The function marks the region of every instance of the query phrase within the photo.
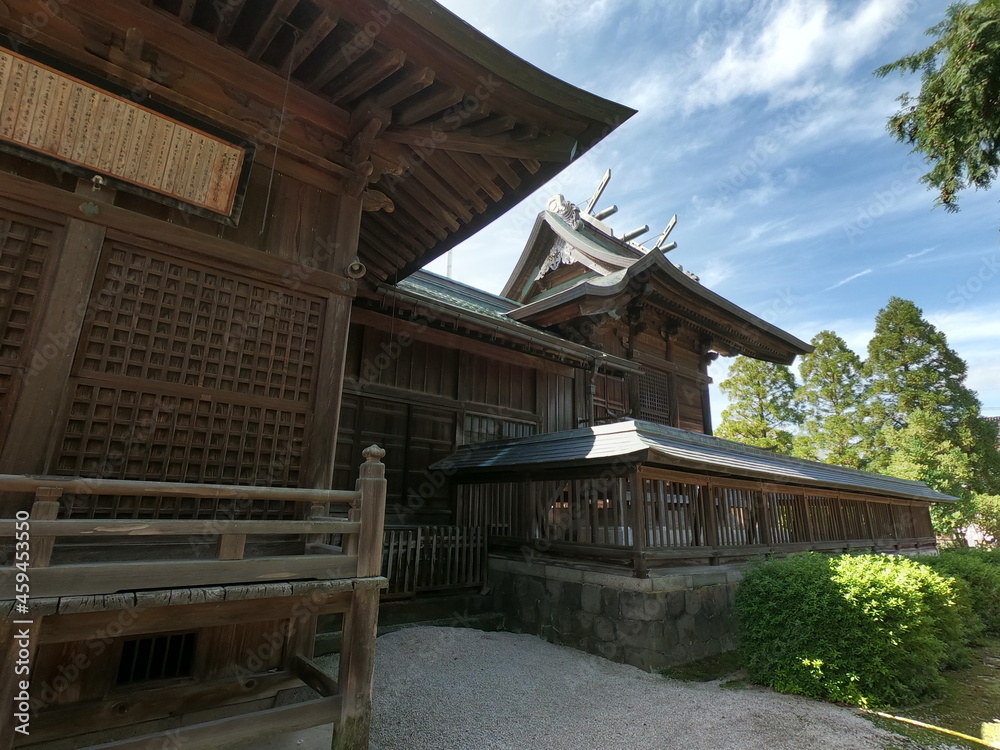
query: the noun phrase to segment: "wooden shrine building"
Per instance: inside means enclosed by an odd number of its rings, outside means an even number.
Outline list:
[[[335,747],[366,748],[379,591],[386,464],[390,497],[402,497],[398,482],[455,447],[415,399],[402,416],[383,410],[377,430],[364,427],[381,406],[359,382],[359,346],[376,345],[386,290],[497,217],[579,157],[633,112],[558,81],[501,48],[430,0],[6,0],[0,4],[0,614],[0,747],[217,747],[259,735],[335,722]],[[554,397],[578,386],[569,367],[588,362],[592,350],[512,321],[502,324],[543,357]],[[317,616],[341,612],[345,637],[338,677],[325,674],[311,659]],[[548,398],[534,389],[531,406],[492,384],[518,415]],[[284,691],[306,685],[319,696],[284,706]],[[446,368],[427,367],[424,389],[445,388]],[[444,320],[406,352],[431,351]],[[577,416],[559,405],[551,429],[574,426]],[[381,437],[364,444],[336,442],[346,432],[365,440],[375,431]],[[415,286],[396,286],[402,307]],[[362,341],[348,333],[372,328]]]

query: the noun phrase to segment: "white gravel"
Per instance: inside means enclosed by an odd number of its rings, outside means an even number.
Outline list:
[[[906,746],[908,741],[876,728],[852,710],[759,688],[725,689],[716,682],[693,683],[671,680],[530,636],[451,628],[424,627],[401,630],[378,638],[372,750],[619,750],[656,749],[711,750],[806,750],[813,748],[872,750]],[[329,748],[329,726],[259,745],[261,750]],[[334,659],[319,660],[331,669]]]

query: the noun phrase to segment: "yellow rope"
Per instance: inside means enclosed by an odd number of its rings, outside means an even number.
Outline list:
[[[997,746],[986,742],[979,738],[909,718],[897,716],[882,712],[865,709],[859,709],[864,713],[876,715],[886,719],[890,719],[933,730],[953,736],[990,748],[996,748]]]

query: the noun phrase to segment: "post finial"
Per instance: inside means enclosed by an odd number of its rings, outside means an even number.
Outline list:
[[[381,460],[386,455],[386,451],[376,444],[374,444],[363,450],[362,455],[369,462],[376,462]]]

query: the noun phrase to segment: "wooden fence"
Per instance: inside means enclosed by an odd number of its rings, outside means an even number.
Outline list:
[[[708,562],[798,551],[868,549],[890,551],[935,547],[928,502],[866,494],[683,473],[642,466],[623,475],[472,483],[459,487],[459,522],[485,529],[491,547],[527,547],[550,554],[630,563],[641,575],[647,567],[682,562]]]
[[[387,527],[383,540],[382,570],[389,583],[383,598],[406,598],[424,592],[480,587],[485,584],[486,537],[484,529],[453,526]]]

